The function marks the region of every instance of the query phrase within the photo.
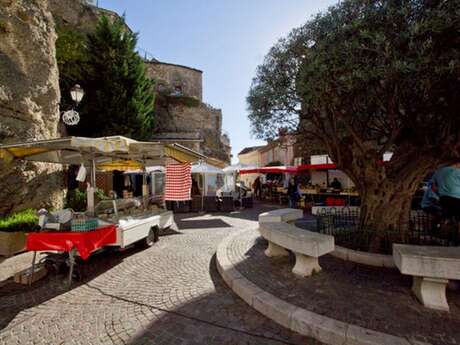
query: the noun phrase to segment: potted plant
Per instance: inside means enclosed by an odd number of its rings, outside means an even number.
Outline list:
[[[26,209],[10,215],[0,220],[0,256],[10,256],[22,251],[25,249],[26,237],[27,232],[35,231],[38,227],[38,217],[35,210],[31,209]]]

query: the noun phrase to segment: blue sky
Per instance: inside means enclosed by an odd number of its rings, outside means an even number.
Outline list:
[[[130,0],[99,0],[99,6],[113,10],[120,14],[125,13],[127,22],[132,29],[140,34],[139,46],[149,52],[160,61],[184,65],[203,70],[203,101],[223,110],[223,128],[230,134],[235,162],[238,153],[243,147],[263,144],[250,136],[250,124],[247,118],[246,97],[257,66],[263,61],[263,57],[277,40],[289,33],[291,29],[304,23],[308,18],[334,4],[338,0]]]

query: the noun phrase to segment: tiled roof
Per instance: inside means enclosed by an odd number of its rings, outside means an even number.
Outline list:
[[[243,149],[243,150],[238,153],[239,155],[246,154],[251,152],[262,148],[266,146],[254,146],[252,147],[247,147]]]

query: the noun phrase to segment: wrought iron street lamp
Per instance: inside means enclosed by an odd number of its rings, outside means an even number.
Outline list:
[[[78,124],[78,123],[80,119],[79,113],[73,109],[72,109],[63,113],[62,117],[63,121],[65,124],[70,126]],[[75,102],[76,106],[78,106],[84,95],[84,90],[80,87],[81,86],[77,84],[70,89],[70,94],[73,101]]]
[[[79,84],[75,84],[70,90],[71,97],[74,102],[78,105],[82,99],[85,93],[84,92],[84,91]]]

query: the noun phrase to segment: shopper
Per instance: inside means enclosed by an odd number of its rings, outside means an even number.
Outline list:
[[[440,202],[440,198],[437,192],[437,188],[432,179],[428,184],[423,196],[421,203],[421,207],[424,212],[431,215],[436,216],[440,216],[442,210]]]
[[[298,202],[300,198],[300,194],[299,187],[295,178],[291,177],[289,181],[288,190],[288,198],[289,208],[296,208]]]
[[[254,194],[255,198],[257,199],[261,199],[261,183],[260,176],[258,176],[253,183],[252,188],[253,186]]]
[[[460,162],[440,168],[436,171],[433,177],[434,187],[437,191],[440,197],[440,202],[443,215],[448,218],[454,218],[460,219]]]

